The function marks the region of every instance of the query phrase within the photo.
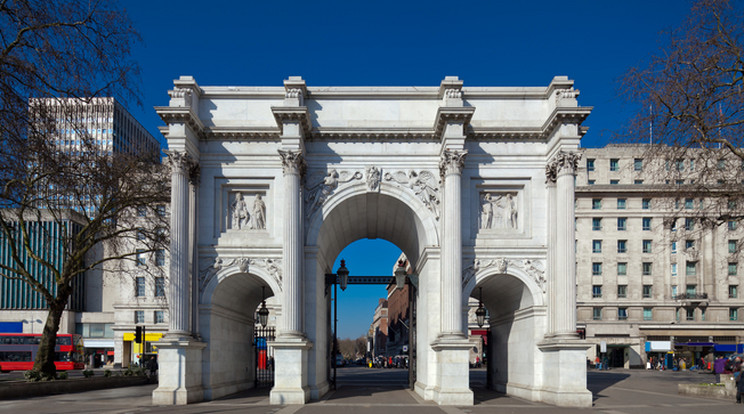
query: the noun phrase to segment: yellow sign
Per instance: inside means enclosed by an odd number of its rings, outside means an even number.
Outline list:
[[[156,342],[163,337],[163,333],[146,333],[145,336],[145,341],[150,342]],[[135,333],[133,332],[128,332],[123,334],[123,340],[126,341],[134,341],[135,337]]]

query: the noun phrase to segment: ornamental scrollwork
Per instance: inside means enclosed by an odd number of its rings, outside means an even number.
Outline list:
[[[357,170],[356,172],[344,171],[339,172],[335,169],[331,169],[324,177],[314,184],[306,188],[306,195],[305,199],[307,216],[311,216],[316,210],[324,205],[328,199],[335,191],[339,185],[355,180],[362,180],[363,174]]]
[[[439,182],[434,174],[430,171],[424,170],[417,172],[409,169],[408,173],[402,171],[398,171],[391,173],[387,171],[384,175],[384,180],[390,182],[396,182],[399,186],[411,190],[420,201],[434,214],[437,221],[440,216],[439,208],[440,204],[439,187]]]
[[[261,268],[275,280],[278,286],[282,287],[282,260],[269,258],[233,258],[225,260],[221,258],[216,258],[211,264],[204,268],[199,273],[199,288],[201,293],[211,281],[217,273],[224,269],[236,266],[241,273],[248,273],[251,267],[256,267]]]
[[[462,287],[464,288],[477,273],[483,270],[491,268],[498,274],[507,274],[508,268],[515,268],[524,271],[539,287],[545,294],[547,281],[545,274],[545,265],[543,260],[528,259],[518,260],[513,260],[501,258],[486,260],[474,259],[472,264],[463,269],[463,274]]]

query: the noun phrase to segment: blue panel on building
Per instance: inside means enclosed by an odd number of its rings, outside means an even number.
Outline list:
[[[23,331],[23,322],[0,322],[0,333],[22,333]]]
[[[737,352],[737,345],[733,344],[716,344],[715,347],[715,351],[722,352]]]

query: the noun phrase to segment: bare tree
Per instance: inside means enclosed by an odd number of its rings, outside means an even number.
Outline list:
[[[0,238],[10,253],[12,264],[0,266],[2,277],[23,281],[44,297],[49,311],[33,370],[43,377],[55,378],[54,352],[61,315],[68,304],[74,281],[86,272],[115,260],[137,260],[137,256],[162,249],[167,237],[167,221],[161,209],[169,199],[167,184],[159,163],[160,152],[136,148],[120,151],[101,141],[101,130],[95,126],[111,120],[98,118],[82,110],[103,95],[137,100],[134,85],[138,69],[128,54],[138,37],[124,12],[113,7],[112,1],[76,0],[53,2],[38,0],[0,0],[0,165]],[[50,285],[39,279],[40,270],[54,276]],[[62,265],[52,259],[52,250],[63,257]],[[139,251],[131,249],[135,240],[143,248]],[[143,218],[140,212],[150,210]]]
[[[651,169],[658,185],[666,187],[671,212],[679,209],[679,199],[704,198],[705,210],[700,212],[702,219],[720,223],[744,218],[743,210],[735,207],[744,205],[744,107],[744,18],[741,1],[717,0],[698,0],[694,4],[686,21],[679,27],[666,33],[663,39],[664,46],[642,67],[630,68],[621,80],[622,93],[638,108],[637,114],[630,124],[625,140],[649,143],[645,156],[650,162],[644,164],[644,170]]]

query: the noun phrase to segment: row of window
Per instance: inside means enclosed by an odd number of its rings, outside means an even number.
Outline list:
[[[696,276],[698,261],[686,261],[686,276]],[[738,262],[728,262],[727,267],[727,276],[738,276]],[[603,262],[592,262],[592,276],[601,276],[603,273]],[[648,276],[652,275],[653,262],[642,262],[642,273],[644,276]],[[617,262],[617,276],[627,276],[627,262]],[[671,277],[678,277],[678,263],[671,263]]]
[[[691,171],[695,171],[695,160],[693,159],[686,160],[682,159],[678,159],[673,161],[667,160],[665,163],[665,169],[669,171],[673,167],[678,171],[684,171],[686,167]],[[620,159],[616,158],[611,158],[609,161],[609,170],[615,172],[620,171]],[[643,158],[633,158],[633,171],[642,171],[643,167]],[[724,170],[729,167],[726,159],[718,159],[715,166],[720,170]],[[595,167],[596,159],[588,158],[586,161],[586,167],[587,171],[595,171]],[[744,169],[744,161],[742,161],[741,168]]]
[[[134,313],[134,324],[145,324],[145,310],[136,310]],[[153,319],[154,323],[158,324],[165,323],[165,312],[161,310],[154,311]]]
[[[145,277],[136,277],[135,282],[135,297],[146,297]],[[155,277],[155,297],[165,297],[165,277]]]
[[[136,262],[138,266],[145,266],[147,263],[147,252],[143,249],[136,249]],[[165,249],[159,249],[154,252],[155,266],[165,266]]]
[[[681,315],[683,311],[685,315],[685,320],[691,321],[695,321],[695,308],[681,308],[677,310],[676,319],[681,321]],[[618,320],[628,320],[628,307],[619,307],[617,310],[617,316]],[[649,307],[643,307],[643,320],[648,321],[653,320],[653,308]],[[592,318],[594,320],[602,320],[603,314],[603,308],[594,306]],[[738,321],[738,308],[729,308],[729,321]],[[701,321],[706,321],[706,312],[705,308],[701,308],[700,314]]]
[[[603,290],[603,285],[592,285],[592,298],[602,298]],[[695,297],[697,294],[697,285],[693,284],[687,284],[686,287],[685,295],[689,297]],[[652,298],[653,285],[642,285],[642,298]],[[628,285],[622,284],[617,286],[617,298],[627,298],[627,289]],[[738,298],[738,285],[728,285],[728,296],[730,299],[734,299]],[[671,287],[672,293],[672,297],[678,296],[678,289],[676,284]]]
[[[592,240],[592,253],[602,253],[602,248],[603,240]],[[628,240],[617,240],[617,253],[627,253],[627,248]],[[652,240],[644,239],[642,242],[642,253],[652,253]]]
[[[623,231],[627,230],[627,225],[628,217],[620,217],[616,219],[617,223],[617,231]],[[594,217],[596,218],[592,218],[592,231],[602,231],[602,218]],[[652,223],[652,217],[642,217],[642,231],[650,231]]]
[[[675,199],[674,202],[675,209],[681,209],[684,202],[684,210],[691,210],[695,209],[695,200],[692,198],[687,198],[683,201],[680,199]],[[616,198],[616,208],[619,210],[627,209],[627,198]],[[592,198],[592,209],[597,210],[602,209],[602,198]],[[641,208],[644,210],[651,210],[651,198],[643,198],[641,201]],[[735,201],[729,201],[727,206],[729,210],[735,210],[737,206]],[[705,203],[703,199],[699,199],[697,205],[700,210],[705,209]],[[730,227],[733,224],[735,230],[735,221],[728,221]],[[614,185],[618,183],[610,183]]]

